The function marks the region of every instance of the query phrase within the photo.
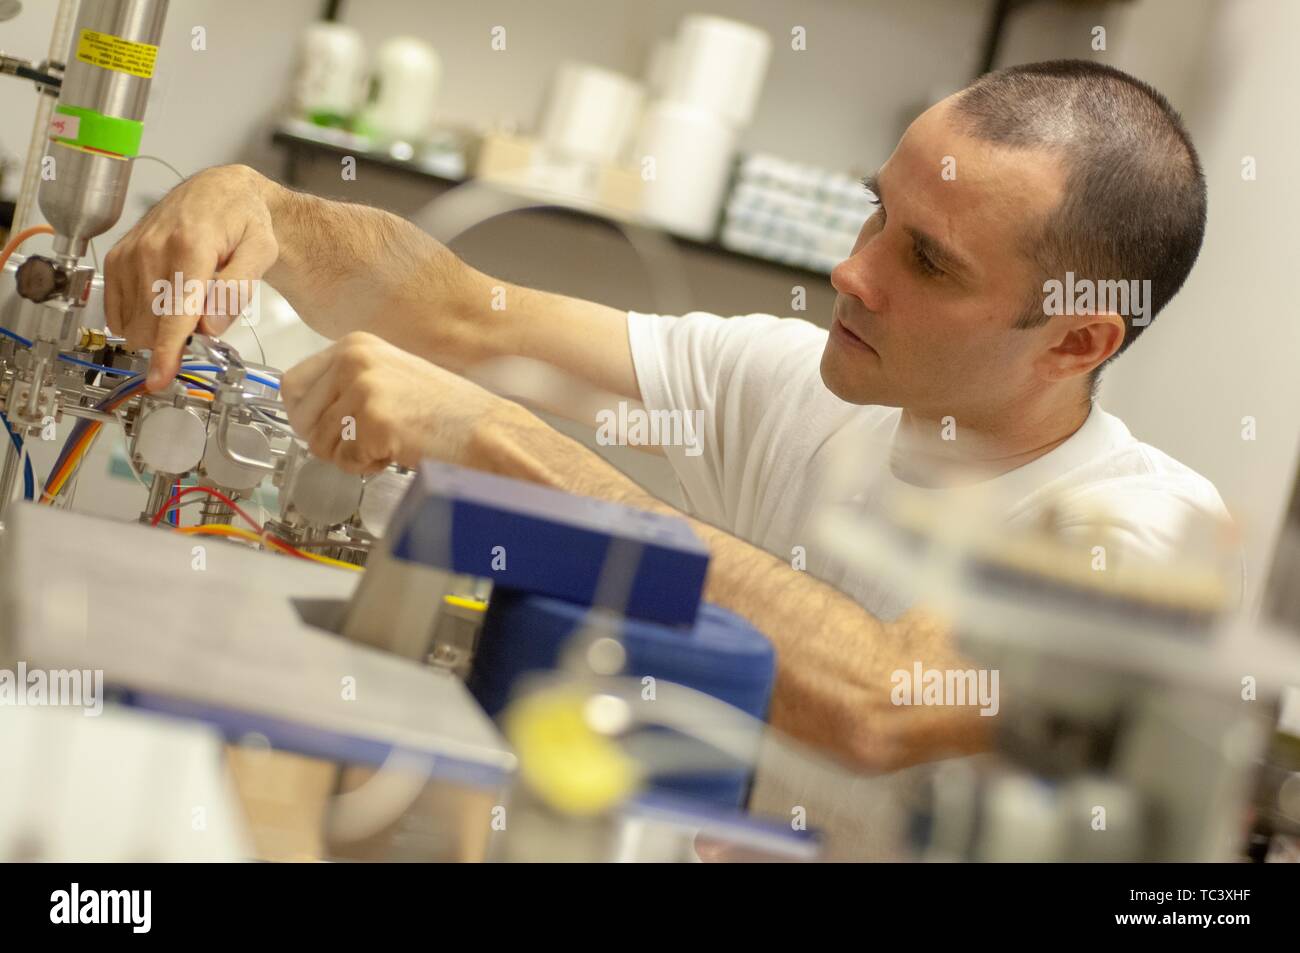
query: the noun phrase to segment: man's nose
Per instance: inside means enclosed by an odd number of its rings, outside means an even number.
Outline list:
[[[831,273],[831,284],[841,294],[858,298],[867,310],[874,312],[884,311],[885,302],[883,293],[875,279],[875,270],[872,263],[872,250],[873,242],[867,242],[848,257],[835,266]]]

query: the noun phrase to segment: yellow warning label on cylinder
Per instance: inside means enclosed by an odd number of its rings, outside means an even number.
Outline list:
[[[146,79],[152,78],[158,50],[157,46],[145,43],[127,40],[114,35],[83,29],[80,34],[76,51],[76,60],[98,67],[122,72]]]

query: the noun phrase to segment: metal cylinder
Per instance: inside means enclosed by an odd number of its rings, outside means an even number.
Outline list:
[[[80,259],[90,239],[110,229],[121,215],[145,109],[154,62],[169,0],[83,0],[72,35],[59,101],[50,124],[49,156],[54,159],[54,176],[42,182],[39,194],[39,207],[55,231],[55,253]]]
[[[163,405],[142,413],[133,436],[131,451],[138,466],[166,474],[186,474],[196,467],[203,456],[207,435],[206,422],[191,409]]]
[[[375,537],[384,537],[390,520],[414,479],[414,472],[399,472],[388,469],[366,478],[359,510],[359,514],[364,528]]]
[[[157,513],[170,498],[174,482],[174,476],[168,473],[155,473],[144,511],[140,514],[139,521],[143,523],[150,523]]]
[[[0,454],[4,461],[3,466],[0,470],[0,530],[3,530],[3,518],[8,505],[13,496],[19,473],[22,453],[14,447],[12,441],[7,433],[0,433],[0,437],[3,441],[3,445],[0,449]],[[0,424],[1,430],[4,424]]]
[[[291,522],[295,514],[314,526],[321,529],[345,522],[356,512],[361,499],[363,483],[361,476],[347,473],[324,461],[309,457],[301,463],[281,494],[281,517]]]

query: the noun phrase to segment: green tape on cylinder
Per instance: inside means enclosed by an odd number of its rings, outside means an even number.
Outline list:
[[[90,149],[126,157],[135,157],[138,153],[143,131],[143,122],[110,116],[85,108],[61,104],[56,106],[50,129],[52,139],[64,145]]]

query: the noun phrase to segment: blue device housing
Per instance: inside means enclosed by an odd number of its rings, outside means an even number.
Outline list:
[[[424,462],[391,524],[392,553],[397,558],[441,569],[491,579],[495,588],[557,597],[579,605],[605,608],[629,617],[678,627],[694,624],[709,560],[708,550],[684,520],[572,494],[517,480],[442,463]]]

